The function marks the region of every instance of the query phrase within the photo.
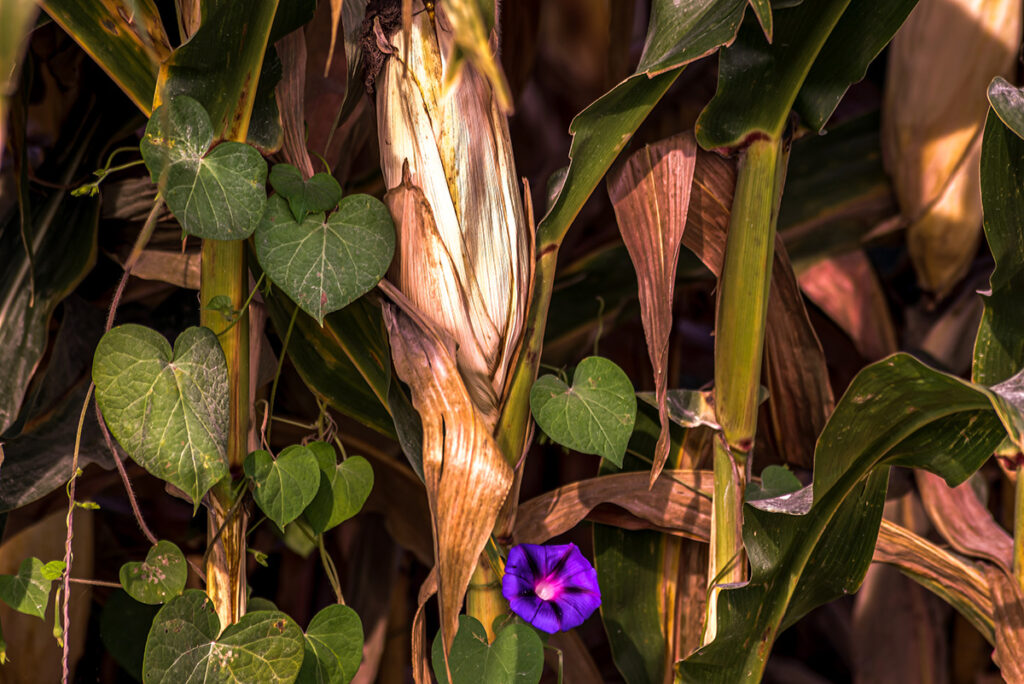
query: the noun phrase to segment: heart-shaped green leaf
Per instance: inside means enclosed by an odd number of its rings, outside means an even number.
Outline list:
[[[308,213],[326,212],[335,208],[343,197],[341,186],[334,177],[327,173],[317,173],[308,180],[304,180],[300,171],[294,166],[287,164],[276,164],[270,169],[269,182],[277,193],[288,200],[289,206],[296,221],[301,222]]]
[[[488,644],[487,634],[480,622],[474,618],[466,615],[460,615],[458,632],[453,639],[448,661],[451,674],[451,684],[477,684],[484,681],[490,684],[534,684],[540,680],[543,668],[543,643],[533,628],[521,622],[513,622],[499,632],[493,643]],[[448,684],[442,648],[442,640],[439,635],[434,639],[431,656],[435,676],[441,684]]]
[[[360,456],[353,456],[337,465],[334,449],[329,444],[318,442],[307,446],[315,453],[321,473],[320,485],[315,497],[306,509],[305,516],[315,533],[319,534],[354,516],[363,506],[372,488],[374,479],[372,468],[367,460]]]
[[[44,565],[38,558],[28,558],[23,560],[16,575],[0,575],[0,599],[12,608],[20,612],[40,618],[44,618],[53,580],[57,579],[63,573],[64,565],[63,561],[52,561]]]
[[[93,377],[97,401],[108,427],[131,458],[155,476],[169,482],[189,495],[196,505],[211,486],[227,474],[226,457],[229,401],[227,367],[223,351],[213,332],[206,328],[190,327],[179,335],[173,349],[161,334],[143,326],[128,324],[112,328],[100,341],[94,356]]]
[[[260,450],[250,453],[244,463],[244,472],[254,481],[253,498],[264,513],[281,528],[296,519],[317,494],[320,480],[320,473],[316,458],[306,446],[292,445],[283,450],[276,460],[268,452]]]
[[[316,614],[310,622],[305,634],[305,655],[296,684],[344,684],[352,680],[362,659],[363,633],[361,622],[355,611],[346,606],[334,604],[326,607]]]
[[[335,212],[325,219],[322,213],[309,214],[300,222],[296,221],[283,197],[275,194],[268,202],[264,217],[256,231],[255,242],[258,259],[268,277],[322,325],[324,316],[344,307],[375,286],[384,275],[394,254],[395,236],[393,221],[386,207],[378,200],[367,195],[352,195],[344,198]]]
[[[249,613],[220,633],[220,622],[208,597],[203,591],[189,590],[164,605],[155,617],[147,640],[143,664],[143,680],[149,684],[199,684],[204,683],[253,684],[293,682],[302,664],[304,644],[302,632],[290,617],[280,611],[258,611]]]
[[[129,562],[122,565],[119,575],[121,584],[129,595],[139,602],[152,605],[164,603],[171,598],[178,595],[184,590],[187,578],[187,567],[184,555],[174,543],[162,539],[148,551],[144,562]]]
[[[226,240],[243,239],[252,234],[261,218],[266,202],[267,165],[260,153],[250,146],[236,142],[223,142],[210,151],[213,140],[213,128],[206,110],[194,99],[179,95],[153,112],[140,145],[140,150],[152,178],[160,187],[168,207],[178,220],[184,231],[202,238]]]
[[[626,373],[610,360],[600,357],[587,357],[577,366],[571,388],[555,375],[541,376],[533,385],[530,395],[531,410],[536,421],[546,434],[561,445],[579,452],[599,455],[620,466],[632,431],[636,415],[636,399],[633,387]]]

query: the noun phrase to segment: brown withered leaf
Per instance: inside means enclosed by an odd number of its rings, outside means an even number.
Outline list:
[[[138,259],[131,270],[131,275],[142,279],[163,281],[184,288],[198,290],[200,285],[200,267],[201,257],[198,252],[171,252],[155,250],[144,250],[139,255]]]
[[[590,651],[578,634],[577,630],[571,630],[567,632],[556,632],[549,637],[547,642],[550,647],[544,649],[545,661],[554,672],[561,665],[565,684],[590,684],[603,681],[603,677],[592,656]]]
[[[709,540],[713,475],[710,471],[666,470],[651,488],[646,472],[631,472],[607,475],[571,483],[520,504],[515,524],[514,543],[542,543],[571,529],[601,504],[614,504],[656,529],[669,530],[700,541]]]
[[[970,557],[986,559],[996,564],[1008,573],[1012,572],[1013,541],[1009,534],[999,525],[974,492],[970,483],[966,482],[956,487],[949,487],[941,477],[921,470],[915,470],[915,475],[922,502],[932,523],[954,550]]]
[[[896,334],[881,285],[875,272],[864,251],[859,249],[815,263],[798,277],[799,284],[805,294],[849,335],[860,355],[869,361],[877,360],[897,351]]]
[[[669,338],[671,333],[675,274],[688,211],[696,157],[696,141],[691,133],[684,133],[648,146],[632,155],[609,175],[608,190],[622,237],[637,274],[641,317],[654,376],[661,428],[650,476],[652,486],[664,466],[669,453],[670,429],[666,399],[668,380]]]
[[[812,466],[814,444],[834,406],[834,399],[828,376],[823,350],[811,325],[791,266],[781,238],[777,237],[767,315],[765,368],[764,373],[769,392],[768,412],[779,449],[789,462],[808,468]],[[731,162],[713,153],[698,150],[686,227],[682,243],[695,253],[716,276],[721,270],[735,182],[735,168]]]
[[[275,46],[282,64],[283,76],[274,91],[281,117],[283,134],[281,154],[286,162],[298,168],[304,178],[308,179],[315,173],[306,147],[305,110],[305,87],[307,56],[306,39],[304,31],[294,31],[277,41]]]
[[[987,565],[985,572],[990,587],[995,625],[995,652],[992,658],[998,666],[1005,681],[1015,683],[1024,682],[1024,593],[1015,578],[1002,570]]]
[[[418,605],[413,621],[411,650],[412,654],[413,677],[416,684],[432,684],[430,656],[426,638],[426,617],[424,609],[428,600],[438,592],[438,573],[436,565],[421,586],[418,596]]]
[[[397,290],[385,284],[384,290],[395,304],[385,303],[383,310],[397,375],[410,387],[413,405],[420,414],[423,427],[423,472],[434,532],[434,554],[438,577],[442,634],[446,653],[457,630],[458,614],[472,574],[512,483],[512,469],[503,458],[489,428],[473,404],[448,346]]]

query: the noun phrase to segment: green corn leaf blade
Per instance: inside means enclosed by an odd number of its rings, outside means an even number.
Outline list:
[[[769,44],[755,20],[748,18],[741,29],[734,44],[722,50],[719,63],[718,91],[697,119],[696,132],[698,143],[705,149],[730,148],[737,147],[757,136],[779,137],[782,133],[791,109],[809,71],[830,33],[849,4],[851,0],[821,0],[817,2],[807,2],[775,13],[774,43]],[[751,83],[757,83],[757,97],[751,97]]]
[[[533,684],[539,682],[543,668],[543,643],[533,628],[521,622],[512,622],[497,634],[493,643],[488,643],[486,631],[479,621],[469,615],[459,615],[459,630],[452,641],[448,662],[451,673],[451,684],[477,684],[483,682],[490,684]],[[435,676],[441,684],[448,684],[449,680],[445,668],[442,640],[439,635],[433,641],[431,656]]]
[[[117,663],[137,681],[142,681],[142,670],[146,639],[159,606],[144,604],[133,599],[124,590],[115,590],[110,595],[100,614],[100,636],[105,648]]]
[[[984,299],[985,305],[974,349],[973,377],[976,382],[987,384],[1001,382],[1024,367],[1024,329],[1021,321],[1020,296],[1024,289],[1024,241],[1021,237],[1020,218],[1024,211],[1024,141],[1002,122],[997,111],[989,112],[984,131],[981,167],[981,180],[985,235],[995,261],[995,268],[990,279],[991,293]]]
[[[353,679],[361,662],[364,636],[361,622],[355,611],[345,605],[330,605],[318,612],[311,620],[305,634],[305,654],[296,684],[346,684]]]
[[[624,371],[611,361],[601,357],[587,357],[576,367],[571,388],[555,375],[546,375],[538,378],[530,392],[530,405],[534,418],[545,433],[559,444],[582,453],[599,455],[620,467],[635,423],[637,403],[632,383]]]
[[[817,443],[813,487],[776,499],[763,500],[744,507],[744,543],[752,567],[751,581],[741,588],[723,590],[718,597],[717,639],[677,665],[677,682],[758,682],[776,635],[816,606],[857,590],[871,560],[883,508],[889,465],[923,468],[944,477],[951,486],[965,481],[991,454],[1009,429],[1019,433],[1020,413],[992,390],[934,370],[907,355],[900,353],[867,367],[852,381]]]
[[[247,238],[256,228],[265,208],[267,164],[259,152],[247,145],[235,142],[224,142],[209,150],[215,136],[209,116],[200,103],[190,97],[180,95],[155,111],[148,124],[140,149],[153,181],[159,184],[168,206],[186,232],[202,238],[226,240]]]
[[[773,22],[771,0],[749,0],[749,4],[757,20],[761,27],[765,37],[768,42],[773,42]]]
[[[244,140],[248,138],[257,93],[253,85],[259,83],[278,0],[253,0],[249,2],[230,2],[204,3],[203,23],[186,43],[177,48],[161,66],[158,84],[160,103],[167,102],[180,95],[186,95],[197,100],[207,111],[213,124],[214,135],[217,139]],[[275,120],[269,124],[280,127],[278,110],[262,107]],[[268,135],[264,130],[253,143],[266,143]],[[264,129],[269,122],[262,122],[257,127]]]
[[[78,421],[90,382],[91,357],[103,333],[104,314],[73,295],[62,301],[61,323],[50,351],[45,369],[36,372],[33,389],[29,392],[17,421],[2,435],[4,458],[0,480],[0,511],[6,511],[26,505],[65,485],[72,468]],[[83,426],[78,461],[80,468],[92,463],[98,463],[107,468],[113,467],[97,421],[86,421]]]
[[[290,617],[278,611],[259,611],[248,613],[221,633],[219,620],[209,599],[203,591],[189,590],[164,605],[154,618],[146,645],[143,664],[143,680],[149,684],[180,684],[186,682],[197,684],[271,684],[294,681],[302,664],[304,644],[302,632]]]
[[[681,5],[671,0],[655,0],[652,6],[644,52],[635,72],[576,116],[569,127],[573,138],[570,149],[570,165],[553,203],[539,226],[539,242],[560,240],[592,192],[632,135],[688,63],[712,53],[721,46],[733,42],[748,0],[699,0]]]
[[[310,448],[300,445],[287,446],[275,460],[268,452],[260,450],[250,453],[244,463],[244,472],[253,482],[253,498],[264,513],[281,528],[296,519],[314,498],[318,490],[321,478],[317,460]]]
[[[342,310],[326,316],[322,327],[311,316],[299,310],[287,352],[303,381],[311,391],[327,400],[331,407],[387,436],[395,437],[395,429],[388,407],[388,390],[392,381],[390,355],[379,309],[362,297]],[[265,300],[276,330],[283,338],[296,306],[278,288],[273,288]]]
[[[315,497],[305,510],[306,518],[315,533],[320,534],[352,517],[360,511],[371,491],[374,480],[372,467],[366,459],[360,456],[351,456],[338,465],[333,447],[323,442],[317,442],[307,445],[316,457],[320,471],[320,485]]]
[[[268,277],[305,311],[322,324],[325,315],[343,308],[374,287],[384,275],[394,254],[395,244],[394,224],[384,203],[368,195],[352,195],[343,199],[335,212],[325,219],[322,213],[312,214],[297,223],[283,196],[275,195],[269,199],[265,215],[256,232],[255,240],[256,252],[261,266]]]
[[[158,478],[168,481],[189,495],[196,506],[209,488],[227,474],[226,456],[228,423],[227,367],[224,354],[215,335],[208,328],[190,327],[178,336],[173,349],[164,337],[155,331],[133,323],[114,328],[103,336],[96,350],[92,373],[98,405],[109,428],[130,457]]]
[[[161,540],[149,550],[145,560],[140,562],[129,562],[122,565],[119,574],[120,581],[126,592],[135,600],[145,604],[156,605],[163,603],[184,592],[188,569],[184,555],[174,543],[166,540]]]
[[[335,209],[343,196],[341,186],[333,176],[323,172],[315,174],[308,180],[303,179],[300,171],[291,164],[276,164],[271,168],[268,180],[270,184],[279,195],[286,199],[296,222],[302,222],[308,213],[322,213]]]
[[[817,131],[823,128],[849,87],[864,78],[868,67],[890,41],[916,4],[918,0],[862,0],[850,3],[826,41],[799,91],[795,107],[809,127]]]
[[[43,9],[76,41],[119,86],[144,114],[149,115],[152,110],[158,71],[161,63],[171,54],[170,44],[158,10],[151,0],[42,0]]]
[[[17,575],[0,575],[0,599],[10,607],[22,613],[44,619],[53,580],[63,573],[63,562],[60,563],[60,571],[55,575],[37,558],[27,558],[21,562]]]
[[[1024,90],[1015,87],[997,75],[990,84],[988,90],[988,100],[994,112],[1004,124],[1019,137],[1024,137]]]

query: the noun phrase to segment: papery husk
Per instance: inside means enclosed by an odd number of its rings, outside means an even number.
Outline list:
[[[457,630],[458,616],[471,576],[494,526],[497,515],[512,485],[512,468],[505,460],[480,412],[473,404],[458,371],[448,344],[412,307],[401,295],[385,285],[385,292],[400,305],[385,303],[383,312],[397,375],[410,387],[413,405],[420,415],[423,427],[423,470],[434,535],[434,555],[437,574],[442,636],[447,654]],[[414,644],[422,641],[414,626]]]
[[[980,139],[988,107],[985,87],[995,75],[1012,75],[1021,28],[1021,5],[1019,0],[921,0],[893,41],[890,53],[883,113],[883,151],[904,219],[910,223],[908,238],[910,254],[922,286],[942,297],[965,272],[977,247],[981,226],[981,208],[979,170]]]
[[[433,24],[425,12],[413,16],[408,53],[400,32],[391,37],[393,51],[376,80],[381,163],[398,232],[397,256],[391,275],[398,287],[431,322],[455,341],[457,364],[473,400],[492,429],[495,424],[509,366],[523,327],[530,272],[529,243],[505,116],[501,112],[486,80],[465,64],[456,83],[444,94],[443,77],[453,38],[440,17]],[[411,199],[412,187],[421,192],[421,198]]]

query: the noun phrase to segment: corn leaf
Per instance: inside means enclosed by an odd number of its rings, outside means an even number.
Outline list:
[[[1024,137],[1024,92],[1020,89],[1013,86],[1001,77],[997,75],[990,84],[988,90],[988,99],[993,111],[1005,125],[1020,137]]]
[[[151,0],[44,0],[41,4],[46,12],[76,41],[121,88],[147,117],[152,111],[158,69],[171,53],[170,45],[158,11]]]

